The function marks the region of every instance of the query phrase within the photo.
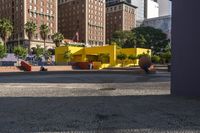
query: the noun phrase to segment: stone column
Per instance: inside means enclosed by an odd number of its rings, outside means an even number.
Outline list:
[[[172,52],[173,56],[172,63],[172,80],[171,89],[172,95],[181,96],[200,96],[200,18],[199,14],[200,10],[200,0],[172,0],[173,7],[172,24]]]

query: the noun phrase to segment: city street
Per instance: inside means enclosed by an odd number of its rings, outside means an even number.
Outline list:
[[[183,132],[198,132],[200,129],[200,112],[200,98],[194,98],[176,97],[170,96],[170,73],[160,73],[151,75],[139,74],[91,74],[59,74],[38,74],[30,75],[0,76],[0,132],[21,132],[62,132],[73,131],[78,133],[97,132],[106,132],[110,133],[115,132],[123,133],[132,132]]]

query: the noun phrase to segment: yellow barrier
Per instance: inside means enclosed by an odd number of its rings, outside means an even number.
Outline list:
[[[88,62],[92,61],[95,69],[101,69],[109,67],[121,67],[121,62],[117,60],[117,54],[122,53],[126,54],[127,56],[131,55],[135,55],[136,56],[140,54],[147,53],[150,55],[151,55],[151,50],[149,49],[137,48],[133,48],[117,49],[116,45],[112,45],[108,46],[90,47],[81,47],[65,46],[56,48],[55,53],[55,59],[56,63],[65,63],[64,54],[66,51],[70,51],[73,57],[72,60],[72,62]],[[107,63],[102,63],[98,60],[98,56],[101,54],[108,54],[109,56],[109,62]],[[125,60],[124,62],[124,66],[127,67],[131,66],[138,65],[138,61],[133,62],[128,60]]]

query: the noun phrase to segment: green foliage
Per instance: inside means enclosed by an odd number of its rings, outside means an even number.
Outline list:
[[[138,57],[132,54],[133,55],[129,55],[128,58],[128,59],[133,60],[139,59],[138,58]]]
[[[72,57],[72,54],[70,50],[66,50],[68,51],[65,51],[63,57],[64,59],[67,63],[71,61]]]
[[[111,44],[116,44],[120,47],[124,47],[125,44],[127,40],[130,40],[128,39],[132,36],[132,32],[130,31],[116,31],[112,36]]]
[[[44,54],[43,54],[46,60],[49,60],[47,59],[51,58],[51,51],[47,50],[44,50]]]
[[[136,57],[139,59],[142,57],[146,56],[146,57],[150,58],[150,55],[146,53],[141,53],[143,54],[140,54]]]
[[[125,43],[123,47],[124,48],[135,48],[140,47],[141,48],[145,48],[145,45],[146,41],[143,35],[141,34],[136,34],[135,32],[131,32],[133,33],[129,35],[131,35]]]
[[[28,21],[25,25],[25,31],[28,37],[29,41],[29,52],[30,50],[30,45],[32,37],[34,36],[37,29],[37,27],[36,23],[32,22],[33,21]]]
[[[36,23],[32,22],[33,21],[28,21],[25,25],[25,31],[29,39],[30,40],[31,40],[35,33],[37,29],[37,27]]]
[[[60,45],[64,39],[64,38],[63,34],[59,33],[55,33],[54,35],[53,33],[52,39],[56,46],[57,47],[61,46]]]
[[[28,52],[27,49],[19,45],[15,47],[14,48],[14,52],[15,56],[19,58],[24,59],[26,58]]]
[[[67,46],[80,47],[85,47],[85,45],[81,45],[73,44],[66,43],[63,45]]]
[[[41,58],[43,55],[43,53],[44,49],[40,47],[42,46],[38,45],[37,45],[35,49],[34,47],[34,54],[35,54],[37,59]]]
[[[156,54],[164,52],[167,45],[168,45],[170,41],[171,40],[167,39],[167,35],[160,30],[161,29],[156,29],[152,27],[138,27],[130,31],[117,31],[113,34],[111,43],[116,43],[119,47],[126,48],[134,48],[138,47],[143,48],[152,49],[153,54]]]
[[[117,59],[121,61],[122,65],[122,68],[124,66],[124,62],[127,58],[127,55],[123,53],[120,52],[117,56]]]
[[[162,63],[165,63],[163,64],[168,63],[169,63],[171,59],[172,56],[170,51],[166,52],[160,54]]]
[[[13,26],[10,20],[6,19],[0,19],[0,36],[2,39],[4,43],[4,47],[6,50],[6,44],[8,39],[11,35],[13,31]]]
[[[48,51],[49,51],[51,55],[55,55],[55,49],[48,49]]]
[[[137,56],[132,54],[133,55],[130,55],[129,54],[128,59],[132,61],[135,66],[136,62],[136,60],[139,58]]]
[[[166,63],[170,63],[171,57],[172,59],[171,49],[170,45],[167,45],[164,50],[165,51],[159,54],[161,58],[161,62],[165,64]]]
[[[110,45],[116,45],[118,44],[114,41],[111,41]],[[114,40],[114,39],[113,38],[113,40]]]
[[[154,55],[151,57],[151,61],[154,63],[159,63],[161,59],[160,56],[156,55]]]
[[[32,54],[35,54],[37,60],[41,59],[44,55],[45,60],[46,59],[52,58],[51,57],[52,55],[56,53],[55,52],[54,49],[50,49],[46,50],[39,45],[37,45],[35,49],[35,47],[32,48],[33,51]]]
[[[102,62],[103,63],[109,63],[110,58],[109,54],[106,54],[102,53],[98,55],[98,60]]]
[[[46,40],[50,31],[49,27],[45,24],[42,24],[40,27],[40,35],[41,37],[44,41],[44,51],[46,47]]]
[[[45,40],[46,40],[48,35],[50,31],[49,27],[45,24],[42,24],[40,27],[40,34],[42,39]]]
[[[122,61],[127,59],[127,55],[123,53],[119,53],[117,56],[117,59]]]
[[[145,41],[144,44],[137,43],[138,47],[152,49],[153,54],[157,54],[158,53],[163,52],[167,45],[169,44],[170,40],[168,39],[166,34],[161,31],[163,30],[152,28],[154,27],[138,27],[132,30],[132,32],[134,32],[136,36],[141,36],[143,37]]]
[[[0,59],[1,59],[7,56],[6,51],[3,45],[0,44]]]

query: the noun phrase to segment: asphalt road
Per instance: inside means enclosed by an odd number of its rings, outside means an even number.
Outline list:
[[[102,132],[111,133],[146,132],[200,132],[200,99],[198,98],[176,97],[170,96],[170,73],[159,73],[152,75],[146,75],[140,74],[136,75],[128,74],[50,74],[1,76],[0,79],[0,132],[4,133],[9,132],[13,133],[14,132],[67,132],[71,131],[77,133],[88,133]]]

